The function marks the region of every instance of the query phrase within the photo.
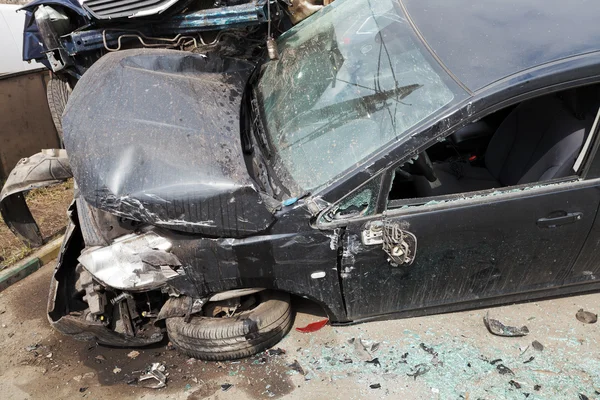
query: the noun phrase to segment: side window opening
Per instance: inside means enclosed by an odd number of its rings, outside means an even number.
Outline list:
[[[534,98],[493,113],[456,131],[442,141],[434,144],[418,156],[395,169],[388,201],[388,209],[409,204],[414,200],[488,190],[493,189],[503,190],[508,187],[567,178],[575,176],[580,172],[582,153],[590,150],[590,136],[600,104],[600,85],[592,85]]]
[[[361,217],[374,214],[377,207],[377,201],[381,185],[381,174],[371,179],[354,191],[342,199],[337,206],[333,208],[322,217],[325,222],[331,222],[337,220]]]

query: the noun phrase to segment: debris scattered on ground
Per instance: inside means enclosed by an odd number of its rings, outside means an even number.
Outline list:
[[[511,386],[517,389],[521,389],[522,385],[518,382],[514,380],[510,380],[509,383]]]
[[[544,347],[539,341],[536,340],[532,342],[532,346],[535,350],[539,351],[543,351]]]
[[[135,351],[135,350],[127,354],[128,357],[132,359],[133,359],[137,358],[140,354],[139,351]]]
[[[427,365],[423,364],[418,364],[413,367],[414,372],[407,374],[407,376],[412,377],[416,380],[416,378],[427,373],[430,369]]]
[[[138,378],[132,377],[134,378],[127,379],[126,382],[127,385],[136,385],[138,382]]]
[[[534,390],[537,391],[541,390],[541,385],[537,384],[535,385],[534,386]]]
[[[588,324],[592,324],[597,322],[597,314],[592,313],[588,311],[583,311],[585,310],[581,309],[576,313],[576,317],[580,322]]]
[[[380,362],[378,358],[374,358],[374,359],[366,361],[366,363],[372,364],[379,367],[381,366]]]
[[[226,383],[221,385],[221,390],[224,392],[228,391],[232,386],[233,388],[233,384]]]
[[[103,363],[101,362],[106,361],[106,358],[105,357],[101,355],[97,355],[95,358],[96,362],[99,363]]]
[[[45,356],[48,358],[52,358],[53,354],[52,352],[49,353]]]
[[[377,383],[375,384],[371,384],[370,387],[372,389],[377,389],[381,388],[381,384]]]
[[[364,341],[360,339],[351,338],[348,342],[350,344],[354,346],[354,349],[357,356],[363,361],[367,362],[373,359],[372,355],[368,351]]]
[[[483,319],[485,325],[490,332],[495,335],[507,337],[515,337],[526,336],[529,332],[527,326],[518,327],[508,326],[495,319],[489,318],[489,312],[487,312]]]
[[[80,393],[84,393],[88,388],[89,387],[80,387],[79,390]]]
[[[278,348],[276,349],[270,349],[266,350],[266,353],[270,356],[277,356],[281,355],[286,354],[286,351],[284,349]]]
[[[308,333],[315,332],[321,329],[325,326],[326,326],[329,321],[329,319],[327,318],[316,322],[310,323],[304,327],[299,327],[295,329],[298,331],[304,333]]]
[[[189,365],[194,365],[197,361],[196,359],[192,357],[187,360],[186,359],[186,364]]]
[[[579,400],[589,400],[589,397],[582,393],[580,393],[578,394]]]
[[[73,378],[74,381],[79,382],[83,380],[95,378],[95,373],[93,372],[89,372],[81,375],[78,375],[74,377]]]
[[[112,372],[114,373],[112,374],[117,374],[121,372],[122,371],[121,368],[117,367],[115,367]]]
[[[525,364],[529,363],[535,359],[535,357],[531,356],[529,359],[523,362]]]
[[[300,363],[296,360],[295,359],[293,363],[289,365],[290,368],[295,371],[304,376],[306,374]]]
[[[31,345],[26,347],[25,348],[26,351],[30,352],[34,351],[38,349],[40,345],[36,343],[36,344]]]
[[[438,353],[431,347],[428,346],[423,343],[420,343],[419,347],[426,352],[431,355],[432,355],[432,364],[437,367],[437,366],[442,365],[443,367],[443,362],[439,361],[438,357]]]
[[[423,343],[420,343],[419,347],[425,351],[433,356],[437,356],[439,354],[437,353],[436,353],[432,347],[429,347]]]
[[[164,364],[158,363],[152,363],[145,374],[139,377],[138,381],[141,382],[153,379],[157,382],[153,384],[151,383],[145,384],[144,387],[154,389],[158,389],[166,387],[167,376],[165,374],[166,368]]]
[[[511,369],[507,367],[503,364],[499,364],[495,366],[497,370],[501,375],[509,374],[514,375],[514,373]]]

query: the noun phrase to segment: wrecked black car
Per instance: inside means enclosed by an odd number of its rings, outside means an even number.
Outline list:
[[[305,297],[321,305],[334,325],[443,312],[594,290],[600,287],[598,207],[600,203],[600,171],[598,129],[600,44],[594,19],[600,6],[582,1],[541,11],[536,3],[511,1],[495,8],[484,2],[419,0],[336,0],[277,38],[277,57],[254,60],[168,49],[129,49],[104,55],[84,73],[72,93],[62,119],[69,166],[76,183],[76,196],[69,213],[71,219],[53,279],[48,316],[53,326],[66,334],[111,345],[135,346],[159,342],[166,334],[177,347],[190,355],[211,360],[244,357],[273,345],[285,335],[292,323],[290,295]],[[36,227],[19,196],[31,183],[2,193],[0,208],[15,232],[34,240]],[[560,29],[547,31],[546,26],[570,27],[569,41]],[[523,21],[514,15],[536,15],[544,21]],[[64,167],[54,152],[43,161]],[[18,166],[22,170],[41,164],[40,160]],[[481,16],[492,23],[480,25]]]

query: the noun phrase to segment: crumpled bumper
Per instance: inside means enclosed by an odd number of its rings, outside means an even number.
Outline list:
[[[52,326],[62,333],[72,336],[77,340],[92,341],[105,345],[118,346],[144,346],[159,342],[163,339],[164,334],[161,329],[149,323],[147,329],[132,336],[127,335],[114,331],[100,322],[92,321],[85,318],[85,313],[74,299],[75,287],[75,269],[78,263],[77,259],[84,246],[83,238],[78,224],[74,201],[69,208],[69,216],[71,220],[67,229],[54,273],[51,279],[50,291],[48,303],[48,319]]]

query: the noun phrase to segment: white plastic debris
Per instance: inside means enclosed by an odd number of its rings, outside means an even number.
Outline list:
[[[148,372],[140,377],[139,382],[153,379],[157,381],[154,384],[150,383],[143,386],[152,389],[158,389],[166,387],[167,376],[165,374],[166,368],[163,364],[159,363],[153,363],[148,370]]]

